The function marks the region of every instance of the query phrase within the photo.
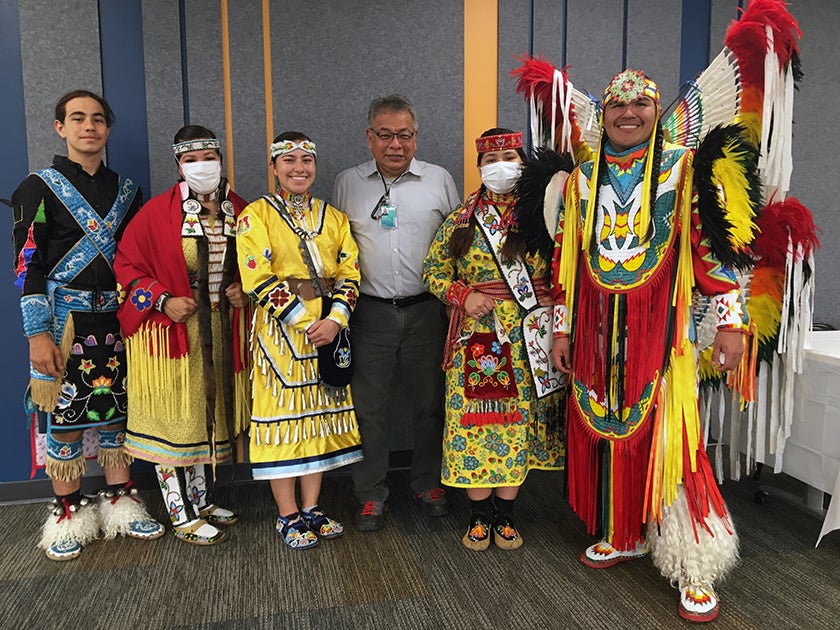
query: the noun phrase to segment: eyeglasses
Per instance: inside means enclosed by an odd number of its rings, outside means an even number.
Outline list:
[[[417,132],[415,131],[408,131],[392,132],[386,129],[376,130],[369,128],[369,130],[381,141],[385,143],[389,143],[396,137],[400,143],[407,143],[413,139]]]

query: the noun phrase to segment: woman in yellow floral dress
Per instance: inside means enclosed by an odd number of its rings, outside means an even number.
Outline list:
[[[344,527],[317,506],[323,472],[362,459],[359,433],[349,389],[350,349],[347,326],[357,298],[359,282],[358,250],[345,215],[308,192],[316,173],[316,145],[300,132],[284,132],[271,145],[271,165],[280,186],[279,193],[265,196],[244,209],[237,224],[237,247],[243,287],[257,303],[252,332],[253,398],[249,454],[254,479],[269,479],[278,512],[276,527],[287,546],[301,550],[316,545],[319,539],[342,535]],[[297,505],[295,485],[299,477],[302,508]]]
[[[443,445],[442,483],[465,488],[471,503],[471,519],[462,543],[471,550],[486,550],[492,537],[498,548],[517,549],[523,541],[513,522],[514,500],[530,469],[562,469],[564,464],[561,412],[562,377],[549,361],[551,339],[551,301],[547,292],[552,241],[542,224],[542,214],[529,217],[514,208],[514,188],[524,157],[521,134],[498,128],[489,130],[476,140],[482,186],[441,225],[424,263],[424,281],[432,293],[449,305],[451,321],[444,361],[446,373],[446,418]]]

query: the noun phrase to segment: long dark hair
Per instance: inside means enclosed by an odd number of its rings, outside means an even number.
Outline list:
[[[449,241],[449,253],[454,258],[458,258],[466,254],[474,241],[477,225],[477,221],[473,212],[468,222],[455,226]],[[516,258],[520,258],[524,255],[526,243],[522,237],[515,220],[509,228],[501,253],[503,260],[510,260]],[[482,133],[480,137],[514,133],[510,128],[490,128]],[[524,164],[527,156],[521,147],[516,150]],[[483,182],[478,191],[479,198],[487,193]],[[482,154],[477,154],[476,165],[480,165]]]

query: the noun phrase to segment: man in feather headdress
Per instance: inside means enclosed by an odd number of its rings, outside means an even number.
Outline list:
[[[680,616],[693,621],[709,621],[718,615],[718,601],[713,586],[738,560],[738,540],[705,452],[698,416],[696,354],[690,311],[693,289],[711,297],[718,320],[711,361],[720,372],[740,369],[749,322],[732,269],[722,258],[738,263],[737,255],[718,256],[699,205],[695,150],[665,142],[657,85],[641,72],[628,69],[615,76],[603,93],[600,140],[594,158],[579,165],[566,179],[560,204],[553,266],[552,293],[555,299],[555,342],[551,353],[558,368],[570,375],[567,464],[570,504],[586,523],[588,531],[602,539],[581,553],[581,560],[590,567],[603,568],[650,553],[663,575],[680,588]],[[721,143],[730,147],[739,141],[738,126]],[[751,160],[755,152],[742,143],[739,155]]]

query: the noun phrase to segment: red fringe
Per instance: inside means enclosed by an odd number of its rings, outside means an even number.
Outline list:
[[[522,414],[517,408],[513,413],[505,412],[488,412],[482,413],[472,412],[468,412],[462,415],[460,423],[464,428],[470,428],[479,426],[494,425],[506,425],[518,423],[522,421]]]
[[[690,468],[690,456],[686,431],[684,426],[683,431],[684,469],[684,486],[689,512],[692,518],[692,524],[695,534],[695,540],[699,541],[696,525],[701,525],[711,536],[713,533],[706,521],[713,508],[718,516],[726,522],[728,531],[733,532],[728,523],[727,513],[725,503],[721,495],[716,481],[701,437],[699,445],[695,454],[697,470],[692,472]]]
[[[661,371],[665,356],[672,342],[662,334],[667,321],[671,297],[669,286],[676,260],[676,250],[671,246],[666,257],[647,284],[626,294],[626,305],[625,330],[621,332],[622,342],[626,339],[624,398],[626,406],[639,400],[646,385],[655,379],[656,372]],[[580,287],[577,299],[573,364],[577,378],[600,394],[604,393],[609,385],[609,376],[606,372],[610,340],[604,332],[605,324],[608,320],[609,302],[615,294],[596,284],[588,270],[580,274]]]
[[[603,522],[604,515],[612,515],[613,534],[608,541],[616,548],[622,550],[633,549],[641,537],[644,512],[644,500],[647,468],[651,445],[653,422],[647,421],[628,439],[611,441],[610,478],[604,479],[608,472],[601,467],[599,447],[607,442],[588,427],[577,406],[570,395],[567,410],[567,423],[568,441],[566,459],[570,505],[583,521],[589,534],[609,535],[610,522]],[[599,511],[599,504],[605,508]]]
[[[594,535],[598,526],[597,517],[599,468],[598,451],[599,438],[585,427],[584,421],[580,416],[577,406],[572,395],[567,398],[567,442],[566,465],[570,506],[583,521],[589,534]]]

